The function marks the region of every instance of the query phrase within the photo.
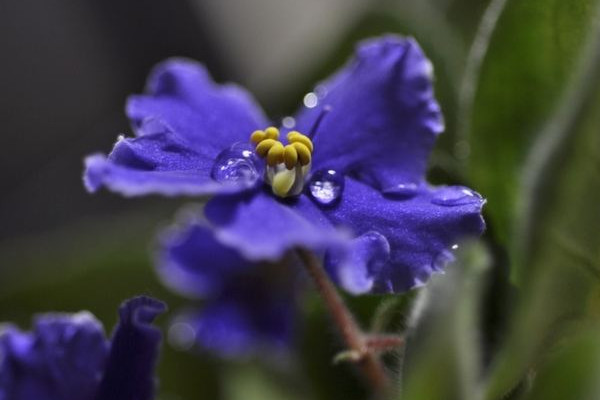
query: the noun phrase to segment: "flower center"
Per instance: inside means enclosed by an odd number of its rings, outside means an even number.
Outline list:
[[[279,139],[280,133],[276,127],[269,127],[264,130],[257,130],[252,133],[250,139],[256,146],[256,154],[260,157],[266,160],[267,167],[265,173],[265,180],[272,188],[273,193],[278,196],[283,198],[300,194],[303,189],[306,176],[310,173],[310,169],[313,149],[313,143],[309,137],[297,131],[292,131],[287,134],[287,140],[288,144],[284,145]]]

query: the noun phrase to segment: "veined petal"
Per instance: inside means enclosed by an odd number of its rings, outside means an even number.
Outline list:
[[[125,301],[119,309],[119,322],[112,335],[110,352],[104,374],[95,400],[152,400],[154,396],[154,371],[157,360],[161,335],[160,331],[151,325],[152,321],[160,314],[166,311],[166,305],[160,301],[149,297],[141,296]]]
[[[218,155],[238,141],[247,142],[251,132],[268,124],[263,113],[248,93],[234,85],[219,85],[213,82],[205,68],[197,62],[181,59],[172,59],[158,65],[150,75],[147,85],[147,94],[130,96],[126,109],[137,137],[118,140],[109,156],[94,155],[87,158],[84,179],[87,189],[92,192],[103,186],[127,196],[158,194],[171,196],[180,195],[202,195],[235,192],[253,185],[257,180],[220,183],[211,179],[211,171]]]
[[[398,185],[423,182],[427,164],[427,160],[437,135],[443,130],[443,120],[439,106],[434,97],[432,85],[432,67],[415,40],[391,36],[387,36],[360,44],[353,59],[342,69],[326,81],[316,86],[317,105],[311,108],[305,107],[299,112],[295,129],[308,133],[326,106],[332,108],[323,120],[314,138],[313,169],[329,168],[352,175],[386,192],[393,192]]]
[[[260,190],[249,193],[244,193],[233,195],[221,195],[214,198],[207,203],[205,210],[206,217],[214,227],[218,240],[224,244],[238,250],[244,258],[255,261],[262,260],[278,261],[287,251],[297,247],[305,247],[315,251],[324,250],[329,247],[342,245],[346,238],[344,234],[334,229],[317,207],[305,196],[300,196],[283,203],[276,199],[271,195]]]
[[[146,94],[131,96],[128,101],[126,111],[134,127],[139,127],[147,118],[159,120],[171,127],[174,135],[185,141],[192,149],[201,152],[212,151],[214,156],[220,151],[238,141],[246,141],[253,130],[265,128],[268,122],[260,108],[249,93],[240,87],[232,84],[220,85],[214,82],[204,66],[199,63],[185,59],[170,59],[156,66],[150,75],[147,83]],[[142,129],[138,134],[145,134]]]
[[[350,227],[357,236],[352,249],[345,258],[338,252],[329,253],[327,268],[338,283],[352,293],[399,293],[421,285],[435,272],[439,272],[452,257],[451,247],[466,237],[481,234],[484,228],[481,210],[485,200],[475,192],[460,186],[434,188],[422,187],[414,197],[402,199],[387,197],[370,186],[350,178],[346,178],[344,194],[340,202],[334,207],[325,208],[323,212],[333,223]]]
[[[211,171],[216,158],[210,153],[200,153],[189,147],[169,131],[163,131],[132,138],[120,138],[109,156],[98,154],[88,156],[85,161],[84,183],[89,192],[94,192],[103,186],[127,196],[137,196],[151,194],[159,194],[168,196],[185,195],[205,195],[241,191],[256,184],[257,179],[242,180],[220,183],[211,178]]]

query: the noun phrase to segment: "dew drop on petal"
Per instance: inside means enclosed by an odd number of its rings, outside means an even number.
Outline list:
[[[318,99],[317,95],[313,92],[309,92],[304,96],[303,101],[304,106],[308,108],[312,108],[316,107],[318,103]]]
[[[282,123],[283,127],[290,129],[294,128],[296,123],[295,119],[294,118],[290,116],[287,116],[282,119]]]
[[[390,195],[396,197],[407,198],[415,196],[419,190],[419,185],[415,183],[409,182],[401,183],[389,188],[387,188],[383,191],[386,195]]]
[[[192,348],[196,340],[196,332],[194,328],[189,324],[184,322],[175,322],[169,327],[168,334],[168,341],[171,346],[176,349],[183,351],[188,350]]]
[[[321,205],[330,205],[337,201],[343,193],[344,185],[344,178],[342,174],[334,170],[328,169],[324,169],[313,173],[309,183],[309,188],[311,196]]]
[[[222,151],[217,157],[213,165],[211,172],[211,177],[215,180],[222,183],[231,182],[245,182],[249,185],[253,184],[261,175],[260,159],[256,154],[253,147],[250,143],[238,142],[233,145],[229,148]]]
[[[472,203],[476,203],[481,201],[481,196],[475,192],[471,191],[470,189],[464,188],[459,189],[453,188],[454,189],[446,188],[447,189],[441,188],[443,189],[438,189],[431,200],[433,204],[450,207],[456,206],[467,205]]]

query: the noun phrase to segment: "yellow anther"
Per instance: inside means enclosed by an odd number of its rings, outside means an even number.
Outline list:
[[[276,141],[270,148],[267,154],[267,164],[270,166],[274,166],[284,161],[284,147],[281,142]],[[269,140],[271,139],[266,139]]]
[[[272,190],[274,194],[280,197],[285,197],[289,195],[290,190],[294,184],[296,177],[295,171],[286,169],[276,173],[273,178],[272,183]]]
[[[272,126],[265,129],[265,132],[266,138],[275,140],[279,139],[279,129],[275,127]]]
[[[289,144],[284,146],[279,140],[280,132],[278,128],[272,126],[262,130],[256,130],[251,134],[250,139],[256,146],[255,149],[257,155],[263,158],[266,158],[266,162],[269,167],[275,167],[284,163],[287,170],[294,170],[297,165],[306,166],[310,164],[312,158],[313,144],[310,138],[297,131],[292,131],[287,134]],[[281,182],[282,188],[286,186]]]
[[[253,143],[257,144],[264,140],[266,137],[266,135],[264,131],[260,130],[256,130],[251,134],[251,138],[250,138]]]
[[[296,131],[290,131],[287,136],[288,142],[293,143],[301,143],[305,145],[312,154],[313,148],[313,144],[310,138]]]
[[[288,170],[290,170],[294,168],[298,160],[298,153],[295,147],[291,145],[286,145],[284,148],[283,158],[285,165]]]
[[[290,145],[293,146],[297,152],[299,161],[301,165],[308,165],[311,161],[311,153],[309,149],[305,144],[298,142],[294,142]]]
[[[265,157],[272,146],[279,142],[273,139],[265,139],[256,145],[256,153],[261,157]]]

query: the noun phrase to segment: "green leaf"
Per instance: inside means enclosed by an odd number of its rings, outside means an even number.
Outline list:
[[[547,362],[534,379],[531,393],[526,399],[530,400],[591,400],[598,399],[600,386],[598,380],[600,372],[600,341],[597,339],[597,328],[586,332],[571,340],[555,353],[550,356]]]
[[[498,399],[517,385],[540,358],[560,340],[567,338],[582,327],[598,319],[600,283],[600,236],[597,231],[600,224],[600,137],[598,129],[600,125],[600,24],[587,44],[587,55],[560,106],[537,140],[527,161],[522,191],[526,200],[518,212],[520,225],[516,235],[521,286],[523,295],[504,349],[496,360],[487,395],[487,399]],[[600,15],[600,7],[591,15]]]
[[[469,243],[462,246],[454,263],[447,268],[446,274],[434,276],[427,287],[422,290],[415,304],[411,326],[408,332],[406,348],[403,364],[404,375],[402,381],[401,396],[403,400],[438,399],[454,399],[458,400],[474,398],[477,391],[476,382],[481,372],[481,366],[480,309],[483,285],[490,261],[486,249],[479,243]]]
[[[518,184],[524,160],[536,134],[544,121],[551,115],[558,100],[565,91],[565,84],[573,74],[593,17],[595,0],[575,0],[566,2],[562,0],[508,0],[496,25],[478,77],[467,67],[466,86],[477,87],[471,104],[462,104],[470,111],[463,122],[464,134],[470,145],[470,157],[468,161],[468,179],[488,199],[487,210],[489,224],[501,242],[507,244],[512,228],[515,207],[519,198]],[[482,30],[491,28],[482,23]],[[490,7],[499,5],[495,0]],[[476,41],[473,46],[482,45]],[[474,78],[476,82],[467,82]]]

